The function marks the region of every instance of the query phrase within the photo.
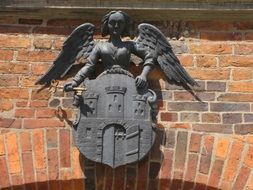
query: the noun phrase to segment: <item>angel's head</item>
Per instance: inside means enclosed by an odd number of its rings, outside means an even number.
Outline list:
[[[130,34],[130,17],[125,13],[121,11],[111,11],[103,17],[102,22],[101,32],[103,37],[109,35],[119,35],[122,37],[129,36]]]

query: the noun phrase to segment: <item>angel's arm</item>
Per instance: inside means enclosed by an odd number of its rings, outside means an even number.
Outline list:
[[[152,69],[154,65],[153,59],[153,55],[145,49],[143,48],[139,48],[135,42],[133,42],[132,47],[132,53],[141,58],[142,60],[143,58],[143,68],[142,72],[136,79],[136,83],[137,87],[140,86],[140,87],[144,86],[147,80],[147,77],[149,73]]]
[[[97,44],[92,51],[87,59],[87,63],[85,65],[75,76],[73,80],[73,86],[79,86],[89,74],[94,68],[99,59],[100,55],[100,52],[99,45]]]

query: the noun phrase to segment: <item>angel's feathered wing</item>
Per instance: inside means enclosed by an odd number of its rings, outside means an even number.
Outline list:
[[[84,59],[88,57],[94,46],[93,35],[95,30],[95,26],[94,25],[89,23],[85,23],[77,27],[64,42],[62,49],[55,61],[54,60],[53,64],[48,70],[36,83],[37,84],[41,84],[50,83],[53,79],[57,79],[63,77],[70,69],[73,65],[74,62],[80,58],[83,57]]]
[[[136,40],[136,45],[140,48],[144,48],[148,50],[153,56],[154,57],[154,61],[157,62],[169,80],[173,80],[177,82],[178,83],[185,85],[192,85],[190,86],[198,85],[196,81],[189,75],[180,63],[180,62],[174,53],[173,53],[171,45],[169,43],[166,38],[159,29],[154,26],[150,24],[140,24],[138,27],[139,35],[137,39]]]

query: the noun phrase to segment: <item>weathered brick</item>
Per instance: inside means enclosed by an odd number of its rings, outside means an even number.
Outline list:
[[[40,100],[33,100],[35,101],[30,101],[30,106],[33,107],[37,108],[46,107],[48,106],[48,101]]]
[[[54,127],[64,127],[65,123],[57,119],[25,119],[24,122],[23,127],[27,129],[39,128]]]
[[[46,131],[47,147],[50,148],[57,148],[58,146],[58,133],[57,129],[47,129]]]
[[[24,189],[24,180],[22,175],[20,174],[12,174],[11,176],[12,186],[15,186],[13,187],[17,186],[21,189]]]
[[[242,40],[242,34],[238,32],[201,32],[200,34],[200,38],[202,39],[214,41],[237,41]]]
[[[23,87],[36,87],[35,83],[38,79],[38,77],[34,76],[21,76],[20,79],[20,85]]]
[[[17,20],[17,18],[12,16],[2,16],[0,19],[0,24],[16,24]]]
[[[162,112],[161,111],[160,116],[161,121],[174,122],[178,120],[178,118],[177,113]]]
[[[33,44],[36,49],[51,49],[52,45],[52,41],[51,39],[39,38],[35,38]]]
[[[197,67],[214,68],[217,66],[217,60],[218,60],[216,56],[204,55],[199,55],[196,60],[197,62]]]
[[[207,69],[203,69],[195,68],[193,69],[188,69],[189,74],[195,79],[204,80],[228,80],[230,77],[230,69],[225,68]]]
[[[22,37],[9,35],[7,36],[1,36],[0,41],[0,47],[11,48],[29,48],[31,45],[31,39],[28,37]]]
[[[169,126],[172,128],[175,128],[188,129],[190,128],[190,124],[188,123],[173,123]]]
[[[50,98],[51,94],[49,91],[50,90],[45,90],[45,89],[40,91],[35,89],[33,89],[32,94],[32,98],[31,96],[32,100],[48,100]]]
[[[19,51],[18,54],[17,60],[19,61],[23,61],[40,62],[50,62],[54,61],[58,53],[50,51]]]
[[[38,170],[37,172],[36,170],[37,180],[37,189],[40,190],[46,190],[48,189],[47,174],[46,170]]]
[[[199,117],[199,113],[181,113],[180,116],[180,121],[183,122],[199,122],[200,121]]]
[[[49,34],[47,35],[51,34],[62,35],[68,35],[72,33],[70,32],[72,32],[74,28],[66,27],[47,27],[41,26],[38,26],[34,27],[32,32],[36,34]]]
[[[219,183],[221,175],[222,175],[222,173],[224,161],[220,160],[215,160],[215,161],[212,167],[208,183],[208,186],[211,186],[212,188],[208,188],[206,189],[211,190],[215,187],[218,188]]]
[[[221,67],[232,67],[230,66],[239,67],[251,67],[253,66],[253,62],[252,60],[253,56],[249,57],[250,56],[222,56],[220,57],[219,58],[220,62],[219,62]]]
[[[10,187],[10,183],[9,174],[8,176],[9,172],[7,166],[7,164],[5,158],[6,157],[1,157],[0,155],[0,165],[1,175],[0,182],[1,188]]]
[[[31,29],[29,26],[24,26],[14,25],[16,26],[10,25],[0,25],[0,33],[5,34],[12,35],[25,34],[29,34]],[[14,46],[17,47],[15,46],[21,47],[19,46],[15,43],[11,41],[13,48]]]
[[[164,146],[167,148],[174,148],[175,144],[175,131],[171,130],[167,130],[165,131],[165,135]]]
[[[52,64],[48,64],[47,63],[43,64],[32,64],[31,70],[33,75],[41,75],[45,73],[46,73],[46,72],[49,68],[51,65]],[[37,79],[38,81],[38,78]]]
[[[171,184],[171,189],[181,189],[183,176],[183,172],[179,171],[175,171],[174,174]]]
[[[244,166],[242,166],[239,173],[233,186],[232,190],[244,189],[244,188],[246,184],[251,171],[250,169]]]
[[[253,40],[253,32],[246,32],[245,35],[245,40]]]
[[[250,105],[245,103],[246,104],[240,103],[211,103],[210,106],[210,110],[216,112],[232,112],[249,111],[250,109]]]
[[[9,164],[9,172],[13,174],[22,172],[21,171],[21,166],[19,154],[18,142],[17,135],[14,133],[7,133],[6,136],[6,142],[8,155],[8,159],[7,161]]]
[[[230,150],[230,155],[228,157],[226,167],[224,171],[222,179],[227,182],[229,181],[229,182],[233,181],[234,177],[235,177],[237,168],[240,161],[242,150],[243,152],[243,143],[239,141],[234,141]]]
[[[190,152],[188,159],[188,160],[185,176],[184,181],[185,179],[184,188],[182,189],[186,190],[187,189],[191,189],[194,185],[197,169],[198,161],[198,156],[195,154],[191,154]],[[191,183],[188,182],[193,182]]]
[[[46,151],[44,143],[44,130],[42,129],[38,129],[34,130],[32,135],[33,139],[33,148],[35,163],[35,168],[38,170],[45,169],[46,167]],[[39,122],[38,120],[37,122]]]
[[[56,113],[56,110],[55,109],[47,108],[43,108],[41,109],[37,109],[36,112],[36,117],[39,118],[50,118],[55,117]]]
[[[185,67],[189,67],[193,66],[193,56],[191,55],[179,55],[177,56],[180,61],[181,64]]]
[[[189,149],[190,152],[198,152],[200,151],[201,141],[202,135],[196,133],[192,133],[191,135]]]
[[[0,73],[9,74],[27,74],[29,71],[29,65],[24,63],[12,63],[4,62],[0,64]]]
[[[7,87],[14,86],[18,86],[19,82],[19,77],[14,75],[3,75],[1,76],[0,77],[0,86]]]
[[[34,183],[35,181],[35,176],[34,169],[33,160],[32,153],[30,152],[25,152],[27,153],[22,153],[23,169],[24,175],[24,179],[25,183]]]
[[[236,124],[234,128],[235,128],[235,133],[238,134],[246,135],[247,134],[253,134],[253,131],[252,124]]]
[[[20,24],[35,25],[41,25],[43,21],[42,19],[31,19],[23,18],[19,18],[18,23]]]
[[[218,101],[233,102],[253,102],[253,94],[247,94],[231,93],[227,93],[219,95],[217,99]]]
[[[13,109],[13,105],[12,101],[8,100],[0,100],[0,111],[9,111]]]
[[[205,136],[204,138],[204,142],[201,152],[200,164],[199,168],[199,172],[203,173],[204,174],[208,174],[208,173],[210,169],[211,160],[213,147],[214,141],[214,137],[212,136]]]
[[[29,94],[28,89],[18,88],[4,88],[0,90],[0,97],[4,99],[27,99],[29,98]]]
[[[121,167],[117,167],[114,171],[114,175],[118,177],[116,178],[114,178],[114,183],[113,188],[116,189],[124,189],[125,175],[125,166],[119,166]],[[151,171],[150,173],[152,173]]]
[[[59,180],[59,169],[58,154],[58,150],[56,149],[48,149],[47,153],[48,169],[48,175],[50,180]]]
[[[252,168],[253,166],[253,148],[251,145],[248,150],[248,152],[245,158],[244,163],[246,165],[250,168]]]
[[[221,118],[219,114],[215,113],[203,113],[202,116],[202,122],[205,123],[219,123],[221,122]]]
[[[187,132],[180,132],[182,131],[178,132],[177,139],[177,143],[176,147],[175,156],[177,159],[175,160],[174,167],[181,170],[184,170],[184,165],[186,157],[187,145]]]
[[[60,146],[59,144],[60,151],[59,149],[60,153],[60,167],[62,168],[66,167],[70,167],[71,166],[70,155],[70,131],[66,129],[61,129],[59,132],[59,140]]]
[[[28,152],[32,151],[31,139],[31,135],[30,132],[29,132],[24,131],[20,133],[20,141],[21,149],[24,154],[24,152]]]
[[[4,50],[0,49],[0,60],[7,61],[11,61],[13,58],[13,54],[14,54],[13,50]]]
[[[21,120],[17,119],[1,118],[0,119],[0,128],[21,128]]]
[[[5,155],[5,148],[4,135],[0,135],[0,156]]]
[[[149,164],[149,160],[147,156],[146,158],[145,158],[138,163],[138,170],[137,185],[137,190],[147,189],[145,188],[147,188],[148,172]]]
[[[75,27],[80,25],[86,22],[86,20],[82,19],[50,19],[49,21],[48,19],[47,25],[50,26],[73,26]]]
[[[56,99],[54,99],[49,102],[49,106],[52,107],[56,107],[60,105],[60,100],[55,98]]]
[[[232,54],[232,46],[227,44],[224,44],[218,43],[217,44],[209,43],[193,44],[195,43],[191,44],[190,43],[189,49],[191,54],[213,54],[217,55],[228,54]]]
[[[253,73],[251,69],[247,68],[234,68],[232,72],[232,76],[233,80],[237,81],[242,80],[249,80],[253,78]]]
[[[215,154],[217,155],[215,156],[221,159],[226,159],[227,157],[228,152],[230,144],[229,140],[225,138],[220,138],[217,143],[216,152]]]
[[[28,105],[28,101],[24,100],[20,100],[22,101],[17,101],[16,104],[17,107],[27,107]]]
[[[244,92],[253,93],[253,82],[230,82],[228,88],[230,92]]]
[[[224,113],[226,114],[222,114],[222,122],[225,124],[232,124],[241,123],[242,121],[242,114],[240,113]]]
[[[193,124],[192,127],[193,130],[196,131],[205,132],[222,133],[229,134],[233,133],[232,126],[233,125],[223,124]]]
[[[207,103],[197,102],[169,102],[167,107],[169,111],[207,111],[208,109],[208,105]]]
[[[164,157],[163,161],[161,165],[160,174],[160,178],[163,179],[170,179],[172,176],[173,159],[174,152],[173,150],[165,149],[164,150]]]
[[[244,121],[247,123],[251,123],[252,122],[253,124],[253,114],[244,114]]]
[[[247,44],[249,43],[244,43],[242,44],[235,44],[234,47],[235,54],[240,55],[252,55],[253,53],[253,44],[251,43]]]
[[[234,28],[233,23],[229,22],[221,21],[190,21],[189,23],[188,21],[188,26],[193,29],[203,31],[201,30],[207,31],[205,30],[216,31],[228,31]]]
[[[34,112],[36,112],[32,109],[16,109],[15,112],[15,117],[26,118],[30,118],[34,117]]]

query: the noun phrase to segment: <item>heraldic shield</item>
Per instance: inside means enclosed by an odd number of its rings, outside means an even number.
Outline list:
[[[81,153],[87,158],[93,161],[109,165],[113,168],[123,165],[141,160],[150,151],[155,139],[155,128],[152,119],[152,107],[155,103],[156,97],[155,93],[151,90],[142,90],[141,92],[136,89],[135,80],[131,73],[121,68],[114,68],[104,72],[94,80],[89,80],[85,81],[85,86],[87,87],[87,91],[83,92],[79,107],[79,115],[74,126],[74,134],[75,142]]]

